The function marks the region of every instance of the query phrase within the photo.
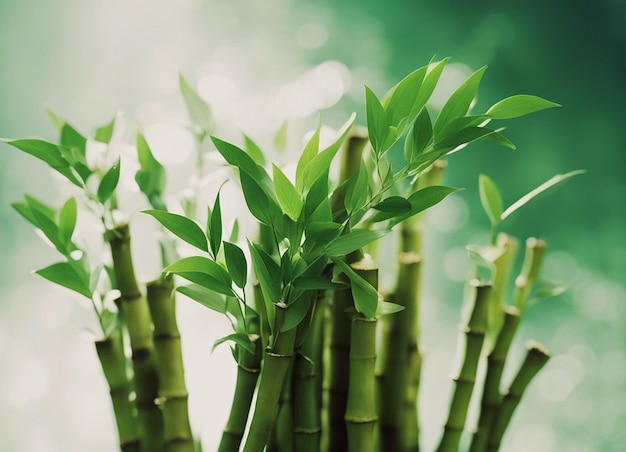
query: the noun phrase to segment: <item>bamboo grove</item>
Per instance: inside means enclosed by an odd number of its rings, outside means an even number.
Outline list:
[[[295,176],[266,160],[266,153],[247,135],[240,146],[217,138],[210,108],[181,76],[180,85],[197,145],[198,174],[207,175],[206,152],[217,152],[241,190],[247,211],[256,219],[258,234],[246,238],[223,220],[221,191],[212,194],[210,206],[198,205],[194,197],[177,211],[166,202],[166,169],[156,160],[143,133],[136,134],[137,185],[145,197],[144,215],[150,216],[163,232],[153,240],[162,257],[162,275],[154,281],[137,281],[128,216],[119,213],[120,158],[110,144],[116,126],[115,119],[88,138],[64,120],[49,112],[60,135],[58,144],[37,139],[4,140],[8,144],[43,161],[73,185],[75,194],[58,209],[30,195],[12,206],[55,247],[63,259],[35,273],[90,300],[101,325],[101,339],[94,344],[110,394],[122,451],[200,451],[200,441],[191,431],[181,348],[181,333],[176,318],[177,293],[222,314],[233,330],[214,344],[229,343],[237,369],[235,390],[218,451],[420,451],[420,422],[419,402],[421,369],[429,364],[420,344],[420,302],[422,271],[430,262],[423,252],[426,211],[460,189],[440,184],[450,155],[479,140],[515,149],[498,123],[559,105],[535,96],[517,95],[503,99],[483,113],[469,113],[486,68],[476,71],[455,90],[438,113],[426,107],[448,60],[444,59],[417,69],[380,97],[365,87],[366,131],[354,127],[355,115],[350,117],[330,144],[321,144],[321,121],[294,162]],[[512,381],[503,380],[503,372],[520,320],[529,305],[565,290],[561,285],[544,282],[540,273],[546,243],[539,239],[527,239],[521,272],[513,278],[519,241],[502,231],[505,220],[537,195],[580,172],[576,171],[554,177],[505,208],[495,181],[483,174],[479,180],[480,199],[491,226],[491,241],[467,246],[474,269],[468,278],[459,352],[460,367],[454,372],[448,416],[443,422],[437,452],[457,451],[466,442],[472,452],[498,450],[512,416],[529,383],[548,360],[550,354],[542,344],[529,343],[526,356]],[[104,226],[100,253],[89,254],[76,227],[78,213],[95,217]],[[397,262],[377,262],[377,242],[390,233],[398,234]],[[396,268],[396,285],[386,292],[378,289],[378,266],[382,264]],[[101,162],[90,162],[85,152],[89,142],[97,142],[105,150]],[[471,397],[481,398],[477,426],[466,423]],[[390,152],[403,154],[403,164],[391,166]],[[486,361],[486,378],[476,379],[481,359]]]

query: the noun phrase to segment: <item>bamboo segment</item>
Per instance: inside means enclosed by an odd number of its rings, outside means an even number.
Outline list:
[[[345,416],[349,452],[374,452],[376,448],[375,434],[378,418],[376,404],[376,378],[375,374],[376,360],[376,340],[377,318],[366,318],[360,314],[355,314],[352,318],[349,363],[348,397]],[[370,259],[366,258],[351,265],[352,269],[376,289],[378,289],[378,269]]]
[[[529,295],[539,276],[546,245],[544,240],[533,238],[529,238],[526,243],[526,251],[523,266],[520,274],[515,280],[514,303],[523,315]]]
[[[506,293],[510,285],[511,276],[513,267],[519,246],[519,242],[515,237],[502,233],[498,235],[496,244],[497,248],[502,250],[502,254],[494,261],[495,275],[493,279],[493,287],[488,317],[487,328],[487,340],[492,343],[495,339],[501,327],[504,318],[503,314],[506,304]]]
[[[126,359],[123,346],[122,335],[119,329],[115,329],[108,337],[95,343],[98,356],[106,379],[110,389],[110,393],[117,427],[120,449],[124,452],[139,452],[139,440],[137,434],[132,404],[130,400],[130,388],[126,371]]]
[[[487,451],[492,452],[498,451],[505,431],[526,389],[532,380],[548,361],[550,357],[550,353],[545,347],[538,343],[530,341],[527,345],[527,353],[525,359],[505,396],[494,417],[494,423],[491,430],[487,447]]]
[[[292,385],[293,363],[290,363],[281,391],[278,403],[278,412],[272,435],[267,450],[269,452],[294,452],[294,422],[293,417],[294,413],[292,395]]]
[[[261,345],[261,340],[259,336],[251,337],[256,345],[256,353],[252,354],[238,346],[238,364],[237,377],[234,396],[229,417],[221,439],[218,452],[238,452],[242,441],[256,385],[260,371],[262,350]]]
[[[160,279],[147,284],[147,298],[154,325],[153,337],[159,377],[159,405],[162,411],[164,426],[164,447],[167,452],[194,452],[193,436],[190,425],[188,411],[188,394],[185,382],[180,333],[177,326],[174,287],[171,279]]]
[[[334,191],[331,200],[331,208],[334,215],[336,216],[335,221],[339,222],[343,221],[347,218],[344,205],[345,201],[346,189],[345,182],[358,172],[360,166],[361,166],[363,151],[368,141],[368,135],[354,130],[353,130],[348,137],[342,150],[339,181],[340,186]]]
[[[474,433],[470,449],[470,452],[482,452],[485,450],[491,427],[494,421],[495,414],[501,402],[502,398],[500,391],[500,383],[504,368],[506,358],[511,344],[520,321],[519,311],[515,307],[509,306],[505,308],[504,321],[492,351],[488,357],[487,373],[485,379],[481,404],[481,410],[477,429]]]
[[[470,285],[476,289],[475,301],[468,324],[463,330],[466,336],[465,345],[465,353],[460,371],[454,379],[456,385],[450,406],[447,420],[442,438],[437,450],[439,452],[458,452],[459,443],[465,424],[468,409],[475,381],[478,364],[484,341],[487,318],[488,305],[491,288],[489,284],[482,283],[477,280],[471,280]]]
[[[147,451],[157,451],[163,448],[163,420],[161,412],[155,402],[158,396],[159,384],[152,338],[152,322],[147,301],[139,289],[134,271],[131,254],[129,226],[124,224],[106,232],[111,249],[116,285],[121,293],[120,307],[126,328],[129,334],[134,372],[134,387],[136,394],[136,403],[138,411],[139,433],[141,444],[141,449]]]
[[[275,336],[273,346],[265,351],[263,367],[260,375],[259,386],[254,412],[249,431],[244,447],[244,452],[262,452],[269,440],[278,412],[278,404],[284,381],[289,369],[293,356],[294,345],[296,332],[295,328],[285,332],[280,332],[280,328],[283,324],[287,306],[284,302],[275,303]]]
[[[406,308],[403,312],[385,317],[383,342],[384,350],[381,357],[383,370],[382,379],[381,396],[379,400],[380,432],[379,438],[381,450],[392,451],[398,451],[403,450],[405,438],[408,434],[408,430],[413,430],[417,428],[417,424],[410,426],[406,417],[416,414],[417,385],[414,378],[420,375],[414,371],[411,376],[412,380],[409,386],[409,365],[418,366],[420,364],[410,361],[420,354],[413,352],[418,350],[417,340],[418,336],[417,327],[418,311],[417,296],[421,259],[417,253],[402,253],[399,260],[399,265],[396,291],[394,295],[394,302]]]

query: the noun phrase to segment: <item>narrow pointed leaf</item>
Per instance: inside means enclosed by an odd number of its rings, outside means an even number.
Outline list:
[[[273,163],[273,177],[275,190],[278,201],[284,213],[288,215],[292,220],[297,221],[302,210],[303,202],[298,192],[289,180],[279,168]]]
[[[213,253],[213,256],[217,258],[220,247],[222,240],[222,219],[220,201],[220,191],[218,191],[214,205],[212,211],[210,215],[209,230],[209,235],[210,246]]]
[[[438,83],[442,73],[449,59],[448,57],[436,63],[428,65],[428,71],[422,83],[418,96],[411,113],[411,117],[416,117],[429,100],[434,90]]]
[[[310,296],[302,296],[288,305],[284,322],[281,327],[281,332],[288,331],[300,325],[311,308],[312,302]]]
[[[292,281],[295,288],[303,290],[339,290],[347,288],[349,286],[346,283],[337,281],[332,281],[327,278],[320,276],[301,276]]]
[[[522,116],[550,108],[561,107],[561,105],[547,100],[537,96],[529,95],[514,95],[498,102],[491,107],[489,109],[485,114],[494,119],[510,119]]]
[[[502,198],[499,189],[493,180],[482,173],[479,177],[479,190],[480,200],[484,210],[489,218],[493,228],[500,223],[500,219],[503,209]]]
[[[115,117],[109,123],[105,125],[98,128],[95,133],[95,140],[104,143],[109,143],[113,135],[115,124]]]
[[[98,187],[97,193],[98,199],[103,205],[111,196],[116,188],[119,181],[120,171],[120,159],[118,159],[103,177]]]
[[[76,292],[86,297],[91,298],[92,294],[89,288],[88,282],[85,279],[84,275],[79,274],[73,266],[66,262],[60,262],[34,272],[52,282]]]
[[[141,191],[151,200],[156,197],[160,198],[164,190],[166,180],[165,171],[162,165],[155,159],[145,138],[141,133],[138,133],[136,139],[138,159],[140,166],[140,170],[135,174],[135,179]]]
[[[390,196],[378,204],[371,207],[376,210],[384,212],[388,212],[396,214],[401,214],[408,213],[411,209],[412,205],[406,198],[399,196]]]
[[[247,281],[247,262],[244,253],[237,245],[227,242],[223,242],[226,265],[235,285],[241,288],[244,288]]]
[[[305,169],[311,162],[319,152],[319,143],[321,123],[320,121],[315,131],[307,143],[298,161],[296,171],[296,188],[301,194],[304,190],[303,177]]]
[[[208,251],[208,245],[206,236],[200,227],[192,220],[183,216],[160,210],[146,210],[141,212],[152,216],[167,229],[186,242],[203,251]]]
[[[411,211],[404,215],[404,216],[393,218],[389,227],[393,226],[408,218],[417,214],[439,203],[449,195],[460,190],[459,188],[444,186],[429,186],[419,190],[410,195],[407,199],[411,205]]]
[[[225,342],[232,341],[243,348],[250,353],[253,354],[255,353],[255,345],[250,339],[248,335],[240,333],[234,333],[216,340],[212,347],[212,351],[218,346]]]
[[[207,288],[232,297],[232,280],[228,272],[219,264],[207,258],[200,256],[192,256],[181,259],[166,267],[163,271],[165,274],[172,273],[177,274],[184,278],[201,285]],[[204,278],[197,278],[194,274],[204,275]]]
[[[379,100],[370,88],[365,85],[366,105],[366,110],[368,134],[372,147],[377,154],[381,154],[386,149],[383,149],[388,133],[388,126],[384,108]]]
[[[74,231],[77,219],[77,205],[75,197],[70,197],[59,211],[59,235],[60,241],[66,245],[70,243],[72,235]]]
[[[243,133],[244,141],[244,149],[253,160],[259,165],[265,165],[265,157],[262,150],[250,137]]]
[[[390,231],[384,230],[375,231],[366,229],[355,229],[349,233],[338,237],[326,245],[324,249],[326,254],[329,256],[336,257],[344,256],[369,244],[379,239],[388,233]]]
[[[405,309],[405,307],[401,305],[395,303],[383,301],[378,302],[377,316],[384,315],[388,315],[396,313],[401,311]]]
[[[433,133],[431,119],[427,109],[423,109],[416,119],[409,131],[405,141],[404,155],[407,162],[411,162],[425,150],[428,144],[432,141]]]
[[[387,102],[385,102],[387,95],[384,97],[383,104],[385,108],[388,124],[399,128],[401,121],[406,119],[410,115],[417,100],[420,89],[428,68],[427,65],[414,71],[402,79],[391,91],[392,93]]]
[[[177,291],[185,295],[195,301],[209,308],[210,309],[219,313],[226,313],[226,302],[223,296],[198,284],[189,284],[191,285],[180,286],[176,288]]]
[[[559,174],[554,176],[550,179],[525,195],[515,202],[504,211],[501,216],[501,220],[505,220],[510,215],[517,210],[545,191],[565,181],[574,176],[585,173],[585,170],[576,170],[563,174]]]
[[[61,130],[60,144],[64,146],[71,147],[78,149],[79,153],[84,157],[86,152],[86,145],[87,139],[69,124],[65,123]]]
[[[187,82],[182,75],[179,75],[179,85],[189,114],[192,120],[200,129],[206,133],[208,133],[212,130],[213,124],[211,111],[208,105]]]
[[[375,318],[378,308],[378,294],[377,290],[360,276],[345,262],[338,258],[332,258],[333,262],[344,272],[349,279],[356,310],[367,318]]]

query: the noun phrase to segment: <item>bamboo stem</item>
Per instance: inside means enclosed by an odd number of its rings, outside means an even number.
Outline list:
[[[484,383],[480,415],[477,429],[474,433],[470,449],[470,452],[483,452],[487,445],[491,427],[493,424],[496,412],[501,402],[502,398],[500,391],[501,378],[503,373],[506,358],[511,344],[520,321],[519,311],[515,307],[509,306],[505,308],[504,317],[504,321],[494,346],[488,357],[487,371]]]
[[[121,291],[120,305],[126,327],[129,334],[134,372],[134,387],[136,394],[136,403],[138,411],[139,434],[143,451],[154,451],[161,450],[163,446],[163,420],[161,412],[155,402],[158,396],[159,384],[152,338],[152,322],[147,301],[145,297],[140,290],[135,276],[131,253],[129,228],[127,224],[122,224],[111,230],[107,231],[107,239],[110,245],[117,288]]]
[[[222,436],[218,451],[221,452],[238,452],[243,438],[248,417],[261,366],[262,346],[260,336],[256,335],[251,338],[255,344],[256,353],[253,355],[238,345],[238,364],[237,377],[234,396],[228,420]]]
[[[176,307],[173,283],[171,279],[160,279],[147,284],[147,298],[154,325],[153,337],[160,385],[158,403],[162,411],[164,427],[164,447],[166,452],[194,452],[194,446],[188,411],[188,393],[185,382],[180,333],[176,322]]]
[[[502,401],[494,417],[494,423],[491,430],[487,447],[487,451],[494,452],[499,449],[503,436],[516,409],[526,389],[530,383],[537,374],[544,366],[550,358],[550,353],[545,347],[538,343],[530,341],[527,345],[527,353],[525,359]]]
[[[108,337],[95,343],[98,356],[109,388],[117,427],[120,449],[124,452],[139,452],[140,445],[136,430],[134,411],[130,398],[130,387],[126,370],[126,358],[124,352],[122,335],[119,329],[115,329]]]
[[[464,427],[476,377],[477,368],[484,341],[487,318],[488,305],[491,288],[489,284],[482,283],[477,280],[473,280],[469,283],[476,291],[475,300],[469,321],[463,331],[465,335],[465,352],[461,368],[454,380],[456,384],[449,410],[448,418],[446,423],[441,441],[437,449],[438,452],[458,452],[459,443]]]
[[[536,282],[539,277],[541,265],[542,263],[546,245],[544,240],[533,238],[529,238],[526,243],[526,251],[522,268],[520,275],[515,280],[514,303],[523,315],[529,295]]]
[[[375,374],[376,358],[376,340],[377,318],[365,318],[362,314],[357,314],[352,317],[349,359],[350,371],[349,369],[348,397],[345,416],[349,452],[374,452],[376,448],[375,434],[378,418],[376,406],[376,378]],[[352,269],[376,289],[378,289],[378,269],[370,259],[366,258],[351,265]]]
[[[295,328],[285,332],[279,332],[284,322],[285,312],[288,306],[283,302],[275,303],[275,336],[273,346],[264,352],[264,361],[260,376],[258,392],[253,416],[249,431],[244,448],[244,452],[262,452],[269,440],[278,412],[278,404],[283,384],[293,357],[294,344],[296,332]]]

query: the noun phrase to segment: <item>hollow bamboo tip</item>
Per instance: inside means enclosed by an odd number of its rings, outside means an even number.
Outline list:
[[[491,283],[486,281],[484,281],[477,279],[474,279],[470,280],[469,285],[474,288],[483,288],[481,289],[491,288]]]
[[[534,341],[529,341],[525,344],[529,355],[533,354],[534,355],[542,356],[548,358],[551,356],[550,351],[542,344],[538,342]]]
[[[543,239],[539,239],[534,237],[531,237],[527,239],[526,244],[527,248],[534,249],[538,249],[538,248],[542,249],[546,247],[546,243]]]
[[[505,316],[515,317],[519,317],[520,316],[520,312],[518,308],[512,305],[508,305],[504,307],[504,312]]]
[[[358,261],[351,264],[352,269],[356,271],[375,271],[379,269],[376,264],[372,258],[369,254],[365,254],[363,258]]]
[[[285,302],[281,301],[275,304],[275,306],[279,309],[287,309],[287,304]]]

